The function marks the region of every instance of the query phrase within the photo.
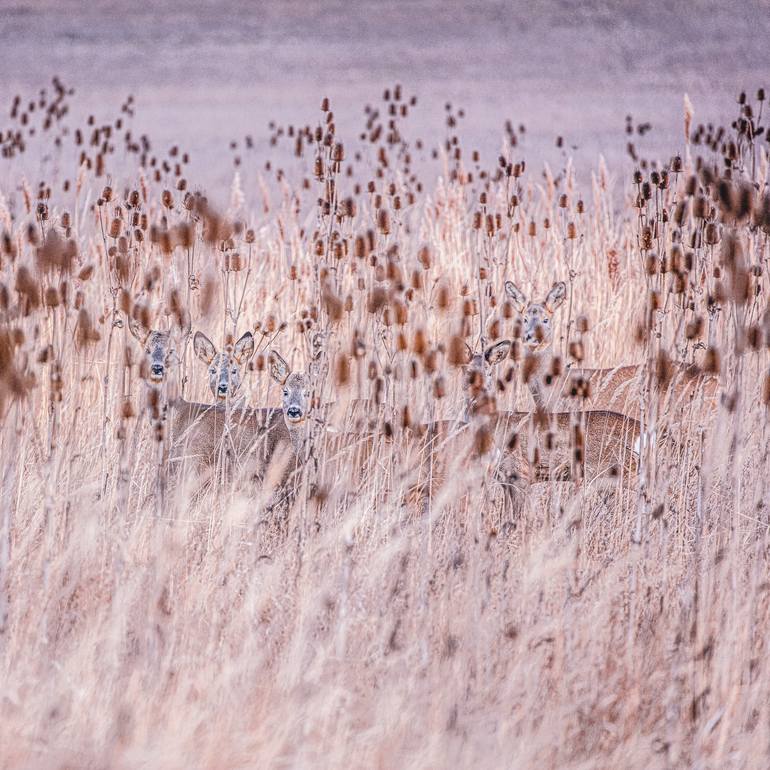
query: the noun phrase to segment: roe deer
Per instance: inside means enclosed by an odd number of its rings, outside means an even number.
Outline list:
[[[282,411],[287,439],[292,446],[297,467],[312,460],[314,469],[318,472],[317,479],[322,488],[327,488],[323,495],[330,493],[336,496],[342,490],[346,494],[351,492],[350,483],[355,481],[355,473],[363,468],[371,457],[378,436],[372,429],[348,430],[346,424],[340,429],[329,426],[326,421],[344,404],[327,404],[316,410],[319,415],[311,417],[311,397],[314,387],[313,374],[292,372],[288,364],[276,351],[272,351],[270,358],[270,373],[272,378],[282,386]],[[353,402],[359,409],[371,403],[363,400]],[[345,479],[346,485],[339,486],[340,477]],[[348,411],[345,422],[351,417]]]
[[[534,357],[535,365],[527,376],[527,383],[534,401],[539,408],[548,410],[570,408],[576,396],[581,398],[581,406],[593,409],[614,410],[639,420],[641,395],[645,388],[645,365],[641,364],[595,369],[572,366],[565,372],[553,375],[547,371],[546,358],[553,341],[553,315],[566,299],[567,288],[565,282],[555,282],[542,302],[532,302],[510,281],[505,281],[505,291],[522,317],[522,339],[528,356]],[[675,362],[673,366],[673,376],[667,389],[661,393],[661,405],[666,407],[668,398],[675,409],[703,397],[704,406],[714,411],[718,382],[715,377],[703,375],[697,368]]]
[[[281,442],[283,422],[281,408],[249,408],[241,405],[228,408],[227,400],[238,391],[241,380],[241,369],[254,352],[254,341],[251,332],[245,333],[234,346],[229,346],[220,354],[206,336],[199,332],[194,337],[194,351],[209,367],[209,386],[218,403],[211,404],[189,401],[178,396],[172,365],[179,363],[174,337],[171,333],[147,328],[133,317],[129,317],[129,330],[144,347],[146,379],[150,388],[149,398],[159,434],[165,437],[165,460],[174,476],[179,476],[183,466],[198,473],[221,467],[230,474],[239,469],[259,476]]]
[[[209,386],[217,401],[223,401],[234,396],[240,387],[241,381],[241,369],[247,363],[254,351],[254,339],[251,332],[246,332],[234,345],[228,345],[223,352],[219,353],[213,343],[202,332],[196,332],[193,342],[193,348],[196,356],[208,366]],[[171,332],[147,328],[140,321],[129,315],[128,323],[131,334],[141,343],[145,355],[146,377],[149,384],[158,386],[166,382],[172,364],[179,364],[179,358],[176,351],[176,342]]]
[[[277,486],[284,483],[292,461],[302,460],[306,457],[310,406],[310,390],[307,375],[292,372],[288,364],[277,352],[271,351],[268,358],[270,377],[282,386],[282,404],[280,408],[254,408],[240,407],[229,409],[220,404],[206,405],[184,402],[174,404],[172,427],[175,449],[185,448],[184,454],[176,453],[175,459],[193,459],[198,465],[214,466],[223,451],[253,479],[264,483],[268,478],[268,468],[280,457],[281,469],[269,477]],[[221,383],[218,378],[215,384],[218,391]],[[230,378],[228,387],[232,387],[233,382]],[[231,367],[228,377],[233,376]],[[205,355],[209,357],[210,349]]]
[[[146,378],[149,384],[158,386],[164,382],[172,364],[180,362],[176,353],[176,346],[174,338],[170,331],[162,331],[146,328],[143,323],[129,314],[128,319],[128,326],[131,333],[142,346],[145,357],[143,369],[146,365]]]
[[[420,462],[418,483],[409,488],[428,502],[458,469],[458,462],[485,462],[490,466],[495,480],[503,486],[517,513],[520,509],[529,484],[551,480],[612,479],[635,473],[641,447],[639,422],[629,417],[609,410],[589,410],[581,412],[539,413],[507,411],[497,411],[492,386],[493,367],[508,354],[512,342],[505,340],[475,354],[467,347],[468,361],[464,368],[464,391],[469,422],[459,424],[448,421],[435,422],[412,430],[411,442]]]
[[[195,335],[193,341],[193,348],[196,356],[208,366],[209,386],[214,397],[219,401],[223,401],[233,398],[241,385],[241,370],[254,353],[255,345],[253,335],[248,331],[233,345],[227,345],[222,352],[218,352],[216,347],[206,335],[199,331]]]

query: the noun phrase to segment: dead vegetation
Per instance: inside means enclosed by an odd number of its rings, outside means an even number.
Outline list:
[[[508,149],[491,168],[459,141],[456,108],[447,104],[447,137],[438,147],[410,136],[408,118],[417,101],[396,85],[367,110],[361,135],[344,142],[327,99],[309,126],[271,126],[275,158],[238,157],[229,204],[217,206],[187,180],[183,147],[162,154],[131,131],[132,98],[110,122],[68,123],[69,89],[55,80],[53,93],[15,100],[0,136],[4,180],[0,189],[0,761],[1,767],[756,767],[768,764],[770,677],[763,649],[769,615],[767,487],[770,319],[768,288],[770,202],[764,92],[739,99],[737,120],[729,127],[687,125],[684,152],[662,162],[641,159],[627,190],[600,168],[587,182],[570,169],[533,171],[508,130]],[[50,182],[13,178],[16,157],[52,147]],[[618,367],[634,365],[608,412],[597,411]],[[515,297],[542,297],[556,281],[566,283],[534,316]],[[205,450],[193,429],[183,445],[178,437],[197,420],[206,424]],[[173,464],[198,450],[207,462]],[[474,370],[474,352],[497,352]],[[273,424],[285,441],[264,438]],[[442,172],[435,185],[426,164]]]

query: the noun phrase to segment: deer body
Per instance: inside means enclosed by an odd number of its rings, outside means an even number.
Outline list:
[[[195,354],[208,366],[209,386],[217,401],[214,405],[188,401],[182,398],[154,399],[159,422],[163,425],[168,466],[175,478],[189,471],[194,475],[210,475],[218,468],[227,476],[240,475],[262,482],[267,478],[269,467],[281,458],[281,465],[288,470],[302,443],[302,430],[284,413],[288,407],[294,416],[294,408],[289,404],[281,408],[252,408],[234,405],[233,399],[241,383],[241,369],[253,353],[254,346],[252,334],[248,331],[235,344],[219,352],[206,336],[197,331],[194,340]],[[173,336],[169,333],[147,329],[137,321],[129,319],[131,333],[144,345],[146,375],[150,388],[160,394],[168,384],[170,363],[177,360]],[[275,473],[282,482],[286,473]]]
[[[547,411],[569,409],[574,407],[617,411],[638,420],[641,416],[641,396],[647,386],[645,365],[629,365],[615,368],[592,369],[588,368],[572,368],[556,378],[541,374],[547,367],[539,366],[530,383],[530,391],[537,406]],[[692,371],[690,367],[682,364],[673,364],[671,380],[659,393],[659,409],[677,413],[692,405],[700,413],[701,409],[714,412],[718,391],[718,381],[716,377]]]
[[[567,411],[549,412],[497,411],[493,393],[493,367],[506,357],[511,347],[510,341],[505,340],[495,344],[480,354],[473,354],[468,348],[465,372],[465,407],[473,450],[476,456],[485,452],[494,466],[494,476],[505,488],[516,509],[520,508],[523,496],[530,484],[549,480],[576,481],[582,479],[629,477],[636,472],[641,442],[641,426],[636,420],[616,411],[597,409],[571,412]]]
[[[170,464],[177,475],[183,467],[200,471],[213,469],[225,459],[232,468],[248,469],[252,476],[260,477],[279,446],[285,445],[290,441],[281,410],[277,408],[248,408],[228,409],[222,406],[177,400],[170,405],[169,416]]]

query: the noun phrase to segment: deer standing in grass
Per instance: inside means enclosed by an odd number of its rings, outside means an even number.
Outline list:
[[[542,302],[530,301],[510,280],[505,285],[505,292],[521,315],[522,325],[522,339],[528,359],[525,363],[528,387],[537,407],[548,411],[573,407],[575,397],[581,398],[581,407],[614,410],[639,420],[641,412],[642,395],[646,387],[646,367],[642,364],[596,369],[572,366],[565,372],[551,376],[547,361],[553,340],[553,316],[566,298],[567,288],[564,282],[555,283]],[[692,368],[681,364],[673,364],[673,375],[669,387],[661,393],[660,407],[670,406],[675,409],[689,404],[700,405],[711,412],[715,409],[718,384],[716,377],[703,375]]]
[[[209,388],[217,400],[215,404],[188,401],[178,396],[177,370],[179,361],[173,333],[148,328],[132,317],[129,321],[130,332],[142,344],[145,357],[143,366],[150,389],[148,393],[159,434],[164,436],[166,447],[165,458],[175,477],[185,464],[196,472],[213,470],[225,456],[236,467],[244,461],[251,450],[253,438],[268,422],[272,410],[230,406],[229,400],[234,397],[240,386],[242,368],[254,352],[253,336],[248,331],[231,347],[219,352],[206,336],[199,332],[194,337],[194,352],[208,367]]]
[[[626,478],[635,473],[640,442],[640,426],[636,420],[610,410],[589,410],[582,412],[535,413],[497,410],[494,393],[495,388],[494,367],[509,356],[512,345],[511,340],[503,340],[489,347],[482,353],[475,353],[466,345],[467,361],[463,370],[465,409],[468,421],[463,440],[465,455],[470,458],[484,459],[490,464],[495,480],[504,487],[516,513],[520,511],[529,484],[552,480],[567,481]],[[450,426],[440,426],[438,431],[429,428],[427,433],[433,443]]]
[[[495,392],[501,385],[494,377],[494,368],[509,356],[512,345],[510,340],[502,340],[477,354],[465,345],[466,361],[462,368],[464,409],[463,421],[443,420],[410,427],[405,431],[403,454],[412,471],[409,481],[408,498],[425,510],[430,508],[435,500],[449,502],[460,491],[466,491],[476,485],[478,478],[489,474],[494,481],[502,486],[513,508],[515,517],[519,514],[531,483],[557,481],[613,481],[632,476],[636,471],[640,431],[638,421],[612,411],[596,410],[547,414],[496,410]],[[452,481],[467,478],[471,485],[461,490]],[[479,477],[467,473],[474,468],[479,469]]]
[[[365,470],[378,445],[379,435],[371,429],[350,430],[347,418],[343,419],[341,429],[327,424],[330,418],[340,417],[341,404],[327,404],[316,410],[317,414],[311,416],[311,398],[318,385],[316,378],[311,372],[302,373],[292,372],[286,361],[274,351],[271,353],[270,368],[271,377],[282,386],[282,410],[287,438],[292,447],[298,468],[312,462],[313,476],[325,495],[335,498],[355,494],[357,474]],[[377,408],[372,402],[367,402],[371,408]],[[361,409],[365,408],[363,402],[358,404]]]

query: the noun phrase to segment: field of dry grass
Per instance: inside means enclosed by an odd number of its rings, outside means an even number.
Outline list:
[[[770,764],[770,675],[764,641],[770,617],[768,475],[770,184],[764,92],[741,101],[732,127],[698,127],[685,114],[686,154],[657,161],[638,158],[638,174],[627,190],[612,184],[606,167],[578,181],[568,159],[561,169],[533,168],[519,155],[511,125],[500,161],[481,161],[454,136],[459,112],[448,105],[446,136],[421,148],[403,140],[412,96],[392,87],[371,106],[363,133],[341,136],[330,104],[316,105],[308,126],[273,126],[275,158],[260,158],[258,183],[244,187],[237,172],[229,194],[200,193],[187,174],[184,146],[158,152],[149,138],[131,135],[132,102],[110,121],[68,125],[66,87],[23,97],[2,120],[0,208],[0,768],[502,768],[758,768]],[[549,370],[643,364],[632,402],[641,427],[634,471],[607,483],[580,469],[588,400],[572,398],[571,479],[540,477],[525,489],[520,512],[511,504],[498,472],[518,438],[488,431],[488,413],[472,416],[467,442],[420,443],[426,425],[462,417],[464,368],[456,350],[513,338],[510,355],[494,370],[493,409],[533,412],[529,371],[519,315],[502,289],[507,279],[539,298],[559,279],[567,283],[568,299],[555,313]],[[241,472],[222,432],[211,478],[169,472],[170,414],[178,397],[210,404],[206,368],[193,355],[192,334],[202,329],[220,349],[251,330],[257,343],[238,395],[250,406],[280,406],[282,392],[267,374],[273,349],[300,372],[312,367],[316,424],[288,482],[291,503],[270,507],[272,490]],[[176,348],[163,384],[154,384],[128,321],[169,332]],[[719,382],[717,405],[672,399],[679,362]],[[529,459],[548,467],[550,416],[539,412],[542,431],[527,435]],[[16,159],[28,152],[47,153],[46,179],[21,178]],[[413,169],[417,150],[440,172],[438,182]],[[348,402],[359,397],[378,400],[356,420]],[[366,451],[333,439],[367,433]],[[220,408],[233,416],[243,407],[233,399]]]

